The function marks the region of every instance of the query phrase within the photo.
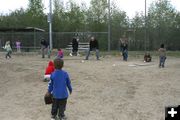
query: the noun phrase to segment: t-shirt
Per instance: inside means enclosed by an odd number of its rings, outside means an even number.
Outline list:
[[[161,48],[157,51],[159,51],[159,56],[161,57],[166,56],[166,49],[165,48]]]

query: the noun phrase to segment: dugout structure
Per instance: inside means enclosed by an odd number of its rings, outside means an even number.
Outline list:
[[[45,32],[45,30],[43,29],[32,27],[28,27],[24,28],[0,28],[0,47],[4,46],[6,41],[10,41],[11,43],[12,48],[15,49],[16,47],[16,41],[22,42],[21,43],[21,50],[24,51],[28,52],[30,51],[34,51],[38,49],[40,49],[40,41],[43,37]]]

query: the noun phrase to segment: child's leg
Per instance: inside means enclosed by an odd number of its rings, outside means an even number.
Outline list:
[[[51,51],[48,47],[47,50],[47,54],[49,59],[51,56]]]
[[[159,57],[159,67],[161,67],[161,57]]]
[[[6,54],[6,60],[8,57],[11,58],[9,50]]]
[[[163,63],[163,57],[161,55],[160,60],[159,67],[162,67]]]
[[[8,51],[5,56],[6,60],[8,56]]]
[[[64,111],[65,113],[67,101],[67,98],[64,99],[60,99],[59,102],[59,113],[58,114],[59,118],[64,118],[65,116]]]
[[[125,60],[125,54],[124,50],[122,54],[123,56],[123,60]]]
[[[58,100],[54,98],[53,97],[52,110],[51,108],[51,113],[52,117],[51,115],[52,118],[56,118],[57,113],[58,109]]]
[[[128,53],[127,49],[124,53],[124,59],[126,62],[128,57]]]
[[[11,52],[10,50],[8,53],[9,58],[11,58],[11,54],[10,56]]]
[[[162,59],[162,67],[164,67],[165,62],[166,58],[165,55]]]

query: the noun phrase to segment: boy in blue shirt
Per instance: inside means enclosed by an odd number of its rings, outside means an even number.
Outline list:
[[[51,75],[48,87],[48,92],[45,94],[49,95],[52,94],[53,96],[53,100],[51,114],[52,115],[51,117],[52,119],[50,120],[55,120],[57,113],[60,120],[62,120],[66,118],[64,112],[66,110],[66,106],[68,95],[68,89],[70,94],[72,93],[72,91],[71,82],[69,76],[67,72],[63,70],[62,69],[64,63],[62,59],[58,58],[57,57],[54,61],[55,70]]]

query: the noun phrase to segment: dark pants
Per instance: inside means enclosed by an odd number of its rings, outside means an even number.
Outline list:
[[[51,52],[50,54],[51,51],[49,49],[49,47],[41,46],[42,58],[45,58],[45,54],[47,53],[49,59],[50,57]]]
[[[95,51],[96,53],[96,57],[98,61],[99,59],[99,50],[95,48],[94,49],[90,50],[92,49],[88,49],[87,54],[85,59],[88,60],[90,53],[90,51]]]
[[[74,48],[72,50],[72,54],[73,56],[77,56],[78,49]]]
[[[64,113],[66,109],[67,99],[68,98],[62,99],[57,99],[53,98],[52,108],[51,112],[52,118],[55,118],[57,115],[58,112],[58,117],[61,118],[62,118],[66,115]]]
[[[125,49],[122,53],[123,57],[123,60],[126,61],[127,61],[128,55],[128,51],[126,50]]]
[[[164,67],[165,62],[166,58],[165,56],[160,56],[159,67]]]

